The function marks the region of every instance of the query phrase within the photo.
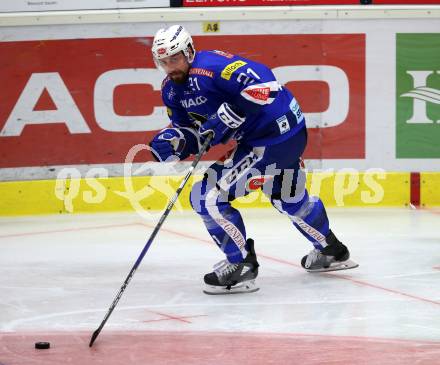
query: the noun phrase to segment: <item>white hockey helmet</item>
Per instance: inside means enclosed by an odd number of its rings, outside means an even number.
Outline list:
[[[157,67],[159,67],[158,60],[174,55],[182,51],[190,64],[193,62],[195,54],[195,50],[191,36],[183,26],[179,25],[174,25],[167,28],[163,28],[158,30],[154,38],[151,50]]]

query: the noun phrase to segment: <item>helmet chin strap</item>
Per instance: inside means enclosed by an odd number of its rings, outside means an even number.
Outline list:
[[[193,60],[194,62],[195,54],[195,50],[190,46],[192,45],[188,45],[188,47],[184,50],[182,51],[186,57],[187,60],[189,64],[192,64]]]

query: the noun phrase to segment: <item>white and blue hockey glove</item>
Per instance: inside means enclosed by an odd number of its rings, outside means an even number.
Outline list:
[[[210,144],[212,146],[216,145],[220,143],[226,143],[232,135],[237,128],[245,121],[245,118],[239,115],[239,114],[230,104],[226,103],[221,104],[216,114],[210,117],[207,121],[203,123],[198,132],[203,136],[207,136],[211,131],[214,135],[214,136]]]
[[[171,162],[177,160],[183,160],[191,154],[198,153],[200,146],[200,142],[196,132],[189,128],[166,128],[159,132],[150,143],[151,151],[155,159],[160,162]]]
[[[160,162],[166,161],[170,162],[179,159],[179,154],[183,149],[185,144],[185,140],[184,136],[182,132],[175,128],[166,128],[158,133],[153,139],[150,143],[151,151],[156,160]]]

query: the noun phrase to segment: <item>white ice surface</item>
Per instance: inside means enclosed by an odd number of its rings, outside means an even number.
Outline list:
[[[150,248],[105,327],[114,330],[228,331],[359,336],[440,341],[440,215],[433,211],[405,209],[329,209],[332,230],[350,249],[353,259],[361,265],[357,269],[330,274],[309,274],[299,267],[300,258],[312,248],[311,244],[297,232],[287,219],[274,210],[243,210],[248,236],[255,239],[260,265],[260,273],[257,281],[261,289],[257,293],[225,296],[209,296],[202,293],[202,277],[223,257],[219,249],[211,242],[199,217],[192,213],[172,212]],[[50,216],[0,219],[0,332],[56,330],[95,330],[98,326],[147,240],[159,215],[148,221],[134,214],[99,214]]]

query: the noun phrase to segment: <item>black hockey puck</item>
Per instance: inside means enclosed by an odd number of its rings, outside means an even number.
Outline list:
[[[50,343],[48,342],[36,342],[35,344],[35,348],[38,349],[49,349],[50,347]]]

